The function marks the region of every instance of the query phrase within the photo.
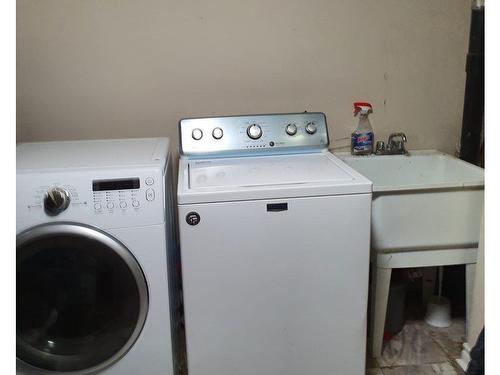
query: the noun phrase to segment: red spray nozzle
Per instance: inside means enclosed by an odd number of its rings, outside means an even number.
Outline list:
[[[359,112],[363,112],[364,114],[368,114],[373,112],[373,109],[371,104],[367,102],[355,102],[353,103],[354,109],[354,116],[356,116]]]

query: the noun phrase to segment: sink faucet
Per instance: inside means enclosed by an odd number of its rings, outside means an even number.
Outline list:
[[[399,133],[391,133],[389,136],[388,140],[388,144],[387,146],[389,150],[395,150],[403,152],[401,153],[406,153],[405,145],[407,141],[407,138],[405,134],[401,132],[397,132]],[[400,138],[401,140],[396,142],[395,140],[394,142],[394,138]]]
[[[402,132],[396,132],[389,135],[388,141],[386,147],[383,141],[378,141],[376,144],[376,155],[390,155],[403,154],[407,156],[408,152],[406,149],[405,144],[407,143],[407,139],[406,135]],[[400,137],[400,140],[394,140]]]

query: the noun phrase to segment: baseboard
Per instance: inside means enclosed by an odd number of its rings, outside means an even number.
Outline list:
[[[471,358],[470,359],[471,346],[466,342],[464,343],[463,344],[463,348],[461,352],[461,357],[457,359],[456,360],[457,364],[465,371],[466,371]]]

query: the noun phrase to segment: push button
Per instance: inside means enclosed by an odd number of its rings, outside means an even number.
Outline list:
[[[312,134],[316,133],[317,129],[317,127],[314,122],[310,122],[306,125],[305,129],[307,133],[312,135]]]
[[[153,189],[150,188],[146,190],[146,200],[149,201],[153,201],[155,198],[155,193]]]
[[[149,186],[154,184],[154,179],[151,177],[147,177],[145,180],[146,185],[148,185]]]
[[[136,200],[134,200],[132,201],[132,205],[134,208],[138,208],[140,206],[140,202]]]
[[[214,128],[212,133],[213,137],[213,138],[217,139],[221,139],[223,135],[223,131],[222,128],[218,127],[217,127],[215,128]]]
[[[194,128],[192,132],[192,138],[195,140],[199,140],[203,137],[203,133],[201,129],[198,128]]]
[[[112,202],[108,202],[107,204],[107,208],[109,209],[113,209],[114,207],[114,203]]]
[[[121,201],[120,204],[120,208],[125,209],[127,207],[127,203],[125,201]]]

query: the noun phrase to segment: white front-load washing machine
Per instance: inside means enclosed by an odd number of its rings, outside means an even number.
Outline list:
[[[181,157],[179,166],[178,203],[188,369],[190,375],[285,375],[364,375],[365,359],[371,201],[372,183],[328,151],[329,140],[325,116],[321,113],[299,113],[295,114],[242,116],[185,119],[180,122]]]
[[[170,152],[168,138],[138,139],[75,141],[19,144],[17,148],[17,252],[17,313],[16,346],[18,375],[61,374],[131,375],[146,374],[177,374],[176,350],[178,341],[179,279],[176,273],[177,245],[174,224]]]

